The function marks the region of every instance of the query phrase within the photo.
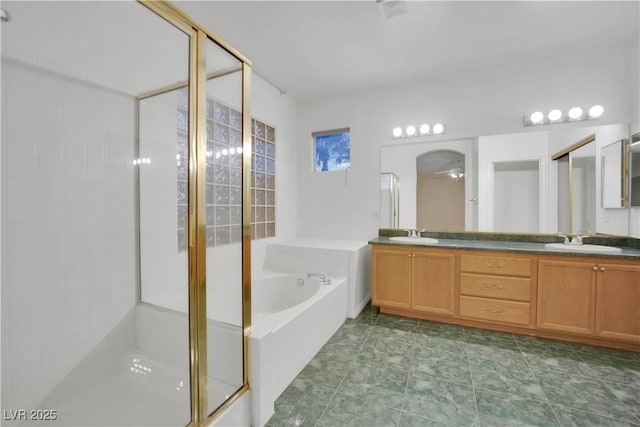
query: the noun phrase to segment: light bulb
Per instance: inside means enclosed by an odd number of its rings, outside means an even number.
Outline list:
[[[408,125],[405,131],[406,131],[407,136],[411,136],[415,135],[416,130],[415,126],[411,125],[409,127]]]
[[[228,150],[225,148],[226,149],[222,149],[222,155],[225,156],[228,154]]]
[[[562,113],[561,111],[557,109],[552,109],[548,114],[548,116],[547,116],[550,121],[558,121],[562,117]]]
[[[569,110],[568,115],[570,119],[575,120],[579,119],[582,116],[583,112],[581,108],[579,107],[574,107]]]
[[[394,128],[392,133],[395,138],[398,138],[402,136],[402,129],[399,127],[395,127],[397,128]]]
[[[542,112],[536,111],[538,112],[535,112],[530,115],[530,119],[532,123],[537,124],[541,123],[543,120],[544,116]]]
[[[421,135],[425,135],[429,133],[430,127],[428,124],[422,124],[419,129]]]
[[[600,117],[603,113],[604,112],[604,108],[600,105],[593,105],[589,110],[589,116],[592,118],[596,118]]]
[[[242,147],[238,147],[236,150],[237,153],[240,154],[241,154],[243,150]]]
[[[433,133],[436,134],[440,134],[444,131],[444,127],[443,124],[439,123],[436,123],[433,127]]]

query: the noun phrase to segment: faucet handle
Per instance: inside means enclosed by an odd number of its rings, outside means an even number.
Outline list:
[[[569,238],[567,236],[563,234],[559,234],[558,236],[563,238],[564,240],[563,244],[570,244],[571,242]]]
[[[575,235],[574,237],[573,235],[572,243],[578,245],[582,245],[583,243],[583,238],[587,237],[589,236],[583,236]]]
[[[409,229],[404,229],[402,230],[408,233],[407,236],[408,237],[412,237],[413,230]]]

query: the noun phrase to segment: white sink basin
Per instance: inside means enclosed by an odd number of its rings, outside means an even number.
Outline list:
[[[437,244],[438,240],[434,238],[422,237],[415,237],[399,236],[394,237],[390,237],[391,242],[392,241],[406,243],[419,244],[423,244],[428,245],[433,244]]]
[[[584,252],[617,253],[622,252],[621,248],[609,246],[599,245],[584,244],[580,245],[573,245],[561,243],[548,243],[544,246],[549,249],[566,251],[577,252]]]

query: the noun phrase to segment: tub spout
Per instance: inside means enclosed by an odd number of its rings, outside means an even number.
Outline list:
[[[309,278],[315,278],[320,279],[320,284],[330,285],[331,284],[331,280],[328,275],[327,273],[308,273],[307,276]]]

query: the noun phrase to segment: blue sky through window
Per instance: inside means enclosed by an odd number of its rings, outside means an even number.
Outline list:
[[[315,170],[319,172],[340,170],[344,170],[350,167],[350,131],[336,133],[315,136]]]

